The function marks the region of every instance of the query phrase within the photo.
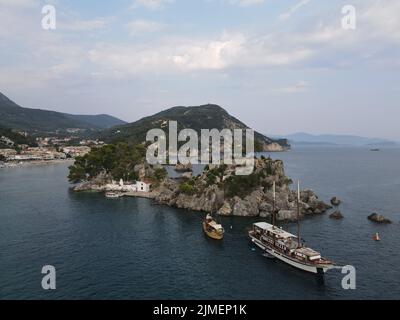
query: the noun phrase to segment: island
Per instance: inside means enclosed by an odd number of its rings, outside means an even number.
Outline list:
[[[70,167],[69,181],[75,185],[71,188],[76,192],[89,191],[105,192],[112,191],[119,191],[128,196],[141,196],[152,199],[158,203],[173,207],[196,211],[213,212],[223,216],[261,217],[266,218],[270,217],[273,211],[273,185],[275,181],[276,191],[275,211],[277,220],[293,221],[297,219],[296,204],[296,192],[290,189],[292,181],[285,173],[283,161],[263,156],[255,158],[253,173],[247,176],[239,176],[235,174],[236,165],[207,165],[202,172],[194,176],[191,172],[175,178],[169,176],[165,167],[160,165],[150,165],[145,161],[146,147],[143,143],[132,146],[127,143],[112,144],[96,149],[81,157],[77,157],[74,165]],[[300,194],[300,209],[301,217],[322,214],[332,207],[321,200],[313,190],[302,190]],[[147,189],[144,193],[137,189],[138,183],[144,183]]]

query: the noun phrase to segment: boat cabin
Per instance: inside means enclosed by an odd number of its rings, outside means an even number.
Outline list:
[[[310,248],[306,247],[302,247],[295,250],[295,254],[296,256],[305,260],[312,261],[320,260],[321,258],[321,257],[320,253]]]

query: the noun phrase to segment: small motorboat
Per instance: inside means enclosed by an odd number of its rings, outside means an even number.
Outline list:
[[[106,192],[105,197],[110,199],[114,199],[122,197],[122,194],[115,192]]]
[[[373,237],[373,240],[376,241],[381,241],[379,234],[380,233],[376,233]]]
[[[224,229],[221,224],[218,224],[213,217],[209,214],[207,214],[207,215],[203,221],[203,230],[207,236],[215,240],[222,240],[224,236]]]

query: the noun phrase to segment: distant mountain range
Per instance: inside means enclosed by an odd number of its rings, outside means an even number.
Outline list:
[[[114,127],[103,132],[100,138],[107,142],[128,141],[132,143],[140,143],[146,140],[146,134],[149,130],[157,128],[163,129],[167,134],[168,130],[168,121],[177,121],[179,130],[186,128],[191,128],[200,134],[201,129],[247,129],[249,127],[239,120],[229,114],[228,112],[218,105],[209,104],[207,105],[187,107],[179,106],[168,109],[130,124]],[[291,148],[286,139],[271,139],[255,131],[255,147],[257,151],[282,151]]]
[[[72,128],[76,129],[99,130],[105,129],[117,125],[125,124],[126,122],[109,115],[75,115],[38,109],[23,108],[1,93],[0,94],[0,127],[29,132],[32,134],[40,134],[49,133],[57,131],[64,131]]]
[[[296,133],[284,136],[284,138],[288,139],[291,144],[295,145],[334,146],[387,146],[389,147],[399,145],[399,143],[397,142],[379,138],[370,138],[358,136],[350,135],[338,135],[328,134],[316,135],[305,133]],[[280,137],[275,135],[272,137]]]

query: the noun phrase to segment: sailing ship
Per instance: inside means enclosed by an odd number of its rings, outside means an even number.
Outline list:
[[[203,221],[203,230],[207,236],[215,240],[222,240],[224,236],[224,230],[221,224],[218,224],[211,214],[207,214],[207,215]]]
[[[251,241],[265,252],[267,256],[276,258],[294,267],[310,273],[323,274],[335,267],[333,262],[322,257],[320,253],[304,245],[300,235],[300,183],[298,183],[297,210],[297,236],[290,233],[276,226],[275,207],[276,194],[275,189],[275,182],[273,185],[273,211],[271,215],[271,223],[262,222],[254,223],[251,231],[249,231],[249,236]]]

